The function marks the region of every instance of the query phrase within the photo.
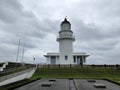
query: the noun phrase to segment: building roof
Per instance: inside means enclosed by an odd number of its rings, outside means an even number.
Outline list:
[[[72,56],[84,56],[88,57],[90,55],[86,55],[86,53],[84,52],[76,52],[72,54],[74,55]]]
[[[69,21],[68,21],[66,17],[63,22],[62,20],[61,26],[62,25],[65,23],[67,23],[71,25]]]
[[[47,53],[47,55],[43,55],[46,57],[51,56],[58,56],[59,58],[59,53],[54,52],[52,53]]]
[[[90,55],[86,55],[86,53],[84,52],[78,52],[71,54],[74,56],[84,56],[88,57]],[[60,53],[56,53],[54,52],[52,53],[47,53],[47,55],[43,55],[46,57],[55,56],[59,57]]]

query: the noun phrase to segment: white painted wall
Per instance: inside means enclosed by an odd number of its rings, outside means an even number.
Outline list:
[[[73,55],[72,57],[73,49],[73,43],[71,42],[74,42],[70,39],[64,39],[59,41],[59,45],[60,59],[60,64],[73,64]],[[65,60],[65,55],[69,56],[68,57],[68,60]]]
[[[56,64],[60,64],[59,57],[56,57]]]
[[[50,58],[50,57],[47,57],[47,64],[51,64],[50,61],[51,63]]]

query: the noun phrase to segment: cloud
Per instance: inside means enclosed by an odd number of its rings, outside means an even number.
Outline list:
[[[120,63],[119,59],[120,39],[119,41],[120,35],[120,31],[119,33],[120,28],[119,24],[120,20],[120,10],[119,6],[120,2],[119,0],[86,0],[62,0],[58,1],[54,0],[49,1],[49,0],[43,1],[45,0],[0,0],[0,53],[1,61],[5,61],[6,60],[11,61],[15,61],[18,44],[18,40],[21,39],[21,45],[20,49],[19,62],[21,59],[22,46],[25,41],[25,53],[24,58],[25,62],[29,62],[33,63],[33,57],[36,57],[36,61],[37,63],[41,62],[45,62],[45,58],[42,56],[45,54],[49,51],[49,52],[58,51],[58,42],[56,42],[56,38],[60,29],[60,24],[66,15],[72,26],[72,29],[76,38],[76,40],[74,44],[74,51],[85,52],[91,56],[89,57],[88,58],[87,63],[90,64],[94,63],[98,64],[102,64],[106,63],[111,64]]]
[[[19,16],[20,15],[20,11],[22,8],[22,7],[18,2],[17,0],[10,0],[12,1],[4,0],[0,0],[0,19],[5,22],[8,23],[10,23],[16,21],[16,20]]]

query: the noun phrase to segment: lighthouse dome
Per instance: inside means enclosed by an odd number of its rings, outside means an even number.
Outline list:
[[[61,26],[61,30],[71,30],[71,25],[69,21],[68,21],[66,17],[63,22],[62,20]]]
[[[64,21],[62,21],[61,25],[66,24],[66,23],[71,25],[69,21],[68,22],[67,18],[65,18]]]

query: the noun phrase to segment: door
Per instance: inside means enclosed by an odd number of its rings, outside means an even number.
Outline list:
[[[51,58],[51,64],[56,64],[56,58],[57,57],[53,56]]]

